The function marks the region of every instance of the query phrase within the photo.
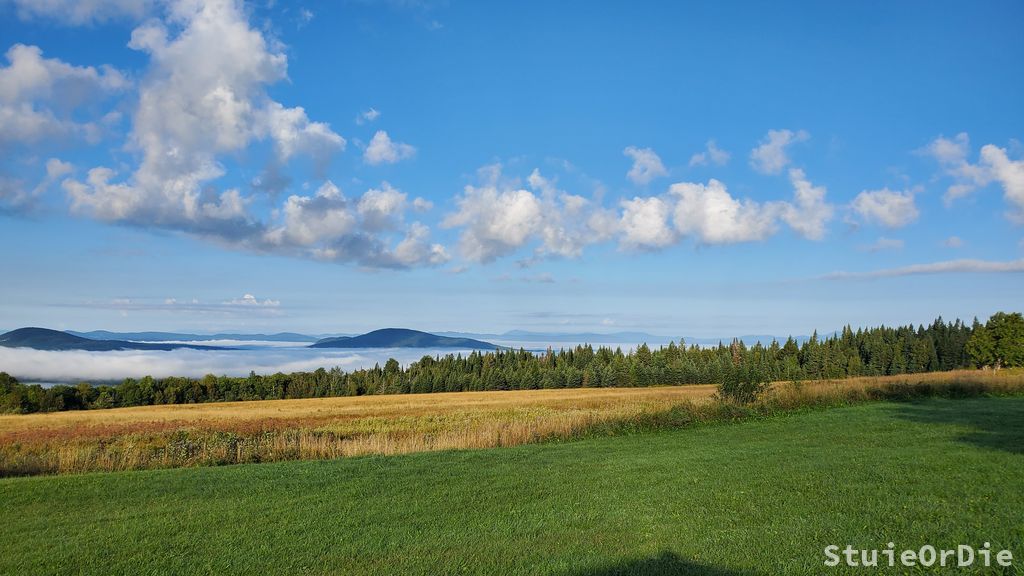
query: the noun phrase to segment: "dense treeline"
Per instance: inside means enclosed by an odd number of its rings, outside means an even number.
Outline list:
[[[198,379],[177,377],[128,379],[114,386],[60,385],[49,388],[22,384],[5,373],[0,373],[0,411],[19,413],[160,404],[408,393],[586,387],[623,387],[722,383],[738,377],[761,381],[814,379],[888,375],[949,370],[988,365],[998,367],[1024,365],[1024,316],[998,312],[987,324],[935,321],[929,326],[882,327],[853,330],[849,327],[822,340],[816,333],[800,346],[792,337],[781,343],[747,345],[738,341],[713,347],[686,346],[682,341],[653,350],[644,344],[629,353],[586,345],[538,354],[520,349],[439,357],[426,356],[404,368],[393,358],[382,367],[345,372],[338,368],[263,376],[252,373],[247,377],[208,376]]]

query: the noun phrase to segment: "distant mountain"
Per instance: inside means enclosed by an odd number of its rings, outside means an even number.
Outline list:
[[[670,337],[654,335],[649,333],[624,331],[608,333],[596,333],[592,332],[576,333],[542,333],[519,330],[512,330],[504,333],[502,337],[507,339],[529,341],[578,342],[623,343],[640,343],[645,342],[649,344],[666,343],[674,339]]]
[[[114,332],[102,330],[97,330],[88,332],[66,331],[70,334],[86,338],[98,340],[123,340],[153,342],[180,341],[185,342],[223,340],[252,341],[281,342],[317,342],[321,337],[297,333],[285,332],[270,334],[250,334],[222,333],[209,335],[185,333],[159,332]]]
[[[312,348],[458,348],[482,350],[494,350],[499,347],[491,343],[469,338],[440,336],[416,330],[393,328],[387,328],[352,337],[339,337],[323,339],[311,345]]]
[[[512,330],[499,334],[491,334],[456,332],[439,332],[438,334],[448,336],[536,343],[599,344],[633,344],[646,343],[651,346],[667,345],[670,341],[678,343],[681,338],[687,345],[694,344],[701,346],[716,346],[720,343],[729,344],[734,337],[675,337],[663,336],[642,332],[628,331],[605,333],[583,332],[579,333],[559,332],[548,333],[519,330]],[[786,342],[787,336],[761,335],[744,335],[737,338],[749,346],[758,342],[766,346],[776,339],[780,344]],[[808,340],[809,336],[793,336],[798,344]]]
[[[0,335],[0,346],[7,347],[21,347],[39,350],[61,351],[66,350],[103,351],[124,350],[170,350],[182,348],[204,349],[213,350],[225,348],[184,344],[165,344],[132,342],[117,340],[96,340],[75,335],[67,332],[35,327],[28,327],[11,331]]]
[[[383,329],[360,335],[332,334],[318,336],[291,332],[267,334],[246,334],[234,333],[200,334],[152,331],[130,332],[117,332],[98,330],[86,332],[68,331],[64,332],[39,328],[23,328],[0,335],[0,346],[13,347],[27,347],[46,350],[169,350],[181,348],[230,350],[234,347],[202,345],[202,342],[226,341],[247,342],[286,342],[307,343],[316,348],[452,348],[492,350],[502,347],[491,342],[496,341],[502,344],[513,342],[516,347],[523,345],[529,349],[564,345],[568,346],[585,343],[614,346],[618,344],[632,346],[642,343],[657,347],[680,339],[642,332],[628,331],[607,333],[587,332],[536,332],[521,330],[512,330],[499,334],[460,332],[446,332],[430,333],[405,329]],[[732,337],[684,337],[686,345],[713,346],[731,343]],[[767,335],[745,335],[738,338],[749,346],[758,342],[767,346],[773,339],[785,343],[786,337]],[[801,345],[809,336],[795,336],[795,340]]]
[[[550,343],[555,342],[578,343],[634,343],[646,342],[650,344],[661,343],[666,343],[674,339],[670,337],[654,335],[642,332],[625,332],[603,333],[584,332],[580,333],[558,332],[552,333],[517,330],[512,330],[499,334],[458,332],[438,332],[439,335],[480,339],[507,340],[525,342]]]

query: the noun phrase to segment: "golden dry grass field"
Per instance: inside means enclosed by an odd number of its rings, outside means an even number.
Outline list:
[[[602,429],[629,429],[649,424],[665,414],[687,413],[683,423],[718,419],[714,385],[664,387],[575,389],[394,395],[153,406],[114,409],[0,416],[0,475],[13,475],[137,469],[303,459],[319,459],[370,454],[390,454],[451,449],[498,447],[574,437]],[[961,371],[903,376],[808,382],[798,385],[778,382],[760,404],[766,411],[874,399],[877,390],[924,384],[940,387],[963,384],[985,387],[985,393],[1016,393],[1024,391],[1024,374],[1019,372]]]
[[[602,410],[634,404],[660,404],[708,398],[714,394],[715,385],[638,388],[593,388],[546,390],[437,393],[273,400],[176,405],[161,405],[85,411],[73,411],[19,415],[0,415],[0,440],[12,433],[48,431],[63,435],[68,433],[107,436],[111,432],[136,430],[140,428],[194,426],[215,429],[247,428],[256,422],[262,427],[278,428],[284,426],[370,418],[391,419],[472,412],[491,412],[515,409],[544,408],[561,411],[578,410]]]

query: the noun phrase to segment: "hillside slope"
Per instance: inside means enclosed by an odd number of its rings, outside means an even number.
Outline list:
[[[319,341],[309,346],[315,348],[463,348],[481,350],[493,350],[498,348],[495,344],[469,338],[446,337],[415,330],[396,328],[387,328],[352,337],[327,338]]]
[[[131,350],[170,350],[182,348],[205,349],[213,350],[218,349],[225,349],[220,347],[180,344],[168,344],[144,343],[115,340],[95,340],[78,336],[61,331],[36,327],[27,327],[14,330],[0,335],[0,346],[7,347],[28,348],[53,351],[73,350],[96,351]]]

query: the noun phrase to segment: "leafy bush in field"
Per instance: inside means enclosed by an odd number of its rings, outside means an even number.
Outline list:
[[[723,381],[719,384],[718,391],[721,398],[745,404],[753,402],[770,386],[768,375],[756,364],[741,364],[734,365],[731,369],[726,370],[723,376]]]

